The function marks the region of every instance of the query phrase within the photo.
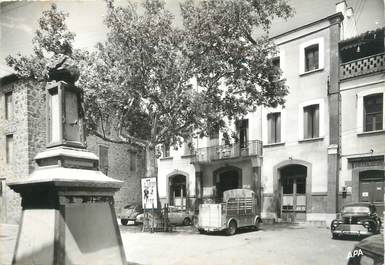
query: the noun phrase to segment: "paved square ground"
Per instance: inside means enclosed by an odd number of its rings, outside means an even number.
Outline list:
[[[244,230],[233,236],[226,236],[222,233],[208,234],[199,234],[191,228],[183,227],[177,227],[176,232],[166,233],[142,233],[136,225],[120,226],[121,233],[127,259],[130,264],[177,265],[224,265],[229,264],[234,265],[238,264],[245,265],[279,265],[283,264],[298,265],[329,265],[346,264],[348,253],[358,241],[354,240],[332,240],[328,229],[324,227],[317,227],[305,225],[281,224],[263,225],[259,231]],[[0,225],[0,265],[7,265],[11,264],[18,226],[12,225]]]

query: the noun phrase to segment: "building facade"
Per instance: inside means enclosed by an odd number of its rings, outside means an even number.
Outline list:
[[[385,145],[385,109],[384,105],[385,97],[385,81],[384,28],[380,28],[343,40],[339,43],[340,57],[340,89],[339,93],[341,101],[341,128],[340,151],[341,163],[340,168],[339,191],[340,204],[348,202],[372,202],[376,204],[377,211],[381,216],[384,209],[384,167]]]
[[[381,212],[383,205],[384,159],[385,136],[383,132],[383,96],[384,92],[383,37],[377,32],[377,39],[382,39],[382,50],[372,50],[374,58],[364,60],[371,62],[371,71],[364,70],[350,77],[344,76],[343,71],[351,65],[360,63],[342,61],[342,55],[353,58],[341,51],[345,45],[362,41],[362,36],[355,38],[353,10],[343,1],[336,5],[336,13],[324,18],[271,38],[279,49],[279,55],[272,58],[273,63],[283,71],[283,75],[289,88],[284,108],[260,108],[255,112],[248,115],[241,121],[233,125],[238,133],[239,142],[225,145],[220,134],[194,141],[195,151],[185,149],[166,151],[158,162],[159,168],[158,172],[159,192],[162,202],[197,211],[197,204],[207,201],[219,201],[224,190],[235,188],[246,188],[254,190],[259,197],[262,216],[265,220],[322,222],[329,223],[343,204],[352,201],[375,201]],[[363,131],[363,121],[369,121],[370,131]],[[370,109],[369,114],[365,107]]]
[[[0,222],[11,223],[19,222],[21,210],[20,196],[7,187],[6,182],[28,177],[37,166],[33,159],[35,155],[46,148],[46,116],[45,89],[44,85],[31,81],[19,80],[11,73],[4,73],[1,78],[0,95],[0,174],[1,187],[0,192]],[[87,149],[99,156],[99,169],[109,176],[123,181],[123,186],[115,195],[115,207],[118,212],[126,204],[141,202],[140,179],[145,173],[143,169],[144,159],[143,153],[127,145],[115,144],[103,141],[93,136],[87,136]]]

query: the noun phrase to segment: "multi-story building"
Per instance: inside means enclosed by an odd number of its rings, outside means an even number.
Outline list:
[[[20,204],[20,197],[7,186],[5,182],[28,177],[37,166],[33,159],[37,153],[45,149],[46,145],[46,116],[45,89],[44,85],[32,81],[18,80],[13,73],[3,70],[0,79],[0,173],[0,222],[14,223],[19,221],[21,211]],[[106,142],[94,136],[87,136],[87,148],[99,156],[99,169],[109,176],[123,181],[123,186],[115,195],[115,206],[117,210],[129,203],[141,203],[140,179],[144,174],[143,166],[144,160],[143,153],[128,145],[116,144]]]
[[[378,189],[384,182],[384,154],[385,141],[382,122],[383,105],[381,99],[384,91],[383,48],[375,53],[383,53],[370,60],[377,73],[370,77],[344,78],[343,70],[347,67],[344,61],[340,67],[340,58],[346,55],[342,51],[345,44],[350,47],[352,42],[363,38],[345,40],[355,35],[353,11],[344,1],[337,4],[337,13],[270,38],[278,46],[279,56],[272,58],[273,62],[282,69],[289,91],[284,108],[260,108],[255,112],[249,114],[234,126],[238,133],[239,143],[225,144],[220,133],[214,133],[210,137],[196,140],[194,153],[184,148],[177,151],[165,151],[163,157],[158,160],[159,194],[163,203],[195,209],[198,202],[220,200],[224,190],[235,188],[248,188],[254,190],[259,196],[263,218],[288,221],[320,221],[327,222],[335,216],[341,204],[350,201],[359,201],[358,189]],[[356,158],[371,149],[375,151],[367,154],[372,158],[363,158],[368,164]],[[363,121],[369,119],[370,132],[362,132]],[[357,182],[360,174],[365,176],[361,184]],[[379,196],[379,192],[373,195],[369,192],[368,198]],[[363,108],[370,103],[370,113]],[[352,128],[359,130],[352,135]],[[377,40],[381,39],[381,35],[377,32]],[[356,59],[346,54],[349,59]],[[370,184],[365,183],[370,177]],[[341,82],[339,73],[341,68]],[[369,114],[369,118],[362,117]]]
[[[384,167],[385,145],[385,108],[384,104],[385,98],[385,70],[384,39],[384,28],[379,28],[339,42],[340,58],[340,88],[339,93],[341,104],[340,109],[341,117],[340,158],[341,156],[339,187],[340,204],[347,202],[373,202],[377,205],[378,211],[381,215],[384,210]]]

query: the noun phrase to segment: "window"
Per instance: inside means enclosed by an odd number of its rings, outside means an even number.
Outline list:
[[[272,63],[275,68],[280,68],[280,57],[275,57],[272,59]]]
[[[324,67],[325,52],[324,37],[319,37],[321,38],[312,39],[303,43],[299,44],[299,71],[300,75],[310,72],[323,69]]]
[[[7,164],[11,164],[13,162],[13,158],[14,144],[13,135],[7,135],[6,138],[6,162]]]
[[[130,162],[130,170],[132,171],[136,171],[137,155],[137,154],[133,152],[131,153]]]
[[[170,157],[170,145],[168,144],[163,144],[162,147],[162,151],[163,157]]]
[[[246,148],[247,147],[248,137],[248,119],[244,119],[237,122],[237,131],[238,131],[240,147],[242,148]]]
[[[209,138],[212,139],[218,139],[219,137],[219,125],[216,124],[216,125],[211,126],[209,129]]]
[[[364,131],[369,131],[382,130],[383,128],[383,95],[384,94],[380,93],[379,94],[375,94],[369,95],[364,97],[363,102],[364,100]]]
[[[9,92],[5,94],[5,119],[7,120],[11,120],[13,117],[13,93],[11,92]]]
[[[281,113],[271,113],[267,115],[268,129],[268,143],[277,143],[281,142]]]
[[[304,123],[303,121],[304,127],[304,139],[318,138],[319,136],[319,106],[320,105],[317,104],[313,105],[307,106],[303,108],[304,118]]]
[[[317,44],[315,44],[305,48],[305,72],[311,71],[314,70],[319,69],[319,45]]]
[[[99,170],[103,172],[106,175],[108,175],[108,147],[103,145],[99,145]]]

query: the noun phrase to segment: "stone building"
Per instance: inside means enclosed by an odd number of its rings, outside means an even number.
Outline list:
[[[272,220],[321,222],[328,223],[336,215],[342,204],[351,201],[376,201],[381,210],[383,206],[384,160],[385,136],[383,132],[383,97],[384,91],[383,36],[377,31],[375,40],[382,39],[382,50],[375,50],[367,46],[374,54],[360,53],[374,58],[364,58],[358,61],[346,62],[356,57],[343,58],[344,50],[362,48],[362,36],[355,37],[355,24],[353,10],[343,1],[337,4],[335,13],[329,16],[295,28],[271,38],[278,47],[279,56],[272,58],[274,64],[281,69],[289,89],[285,107],[276,109],[260,108],[255,112],[249,114],[236,124],[232,125],[238,133],[239,143],[224,144],[221,134],[215,133],[207,138],[194,140],[195,151],[184,148],[176,151],[164,148],[163,157],[159,159],[159,192],[162,202],[195,210],[199,202],[220,200],[224,190],[235,188],[246,188],[254,190],[260,197],[262,218]],[[362,131],[363,115],[370,116],[372,128],[368,131]],[[365,108],[365,99],[372,104],[373,113],[369,115]],[[349,77],[342,72],[353,67],[357,73]],[[363,193],[369,192],[367,198],[362,198]],[[382,189],[382,200],[380,200],[380,189]]]
[[[20,206],[20,199],[17,194],[8,188],[5,182],[28,177],[35,168],[34,156],[46,148],[46,114],[45,91],[44,85],[31,81],[19,80],[10,72],[2,71],[0,90],[0,177],[1,184],[0,195],[0,222],[15,223],[19,221],[21,211]],[[140,178],[144,176],[143,165],[144,161],[143,153],[127,145],[109,143],[92,136],[87,136],[87,148],[98,156],[100,160],[100,169],[109,176],[124,181],[123,186],[115,195],[115,207],[118,212],[122,206],[131,203],[141,203]]]

